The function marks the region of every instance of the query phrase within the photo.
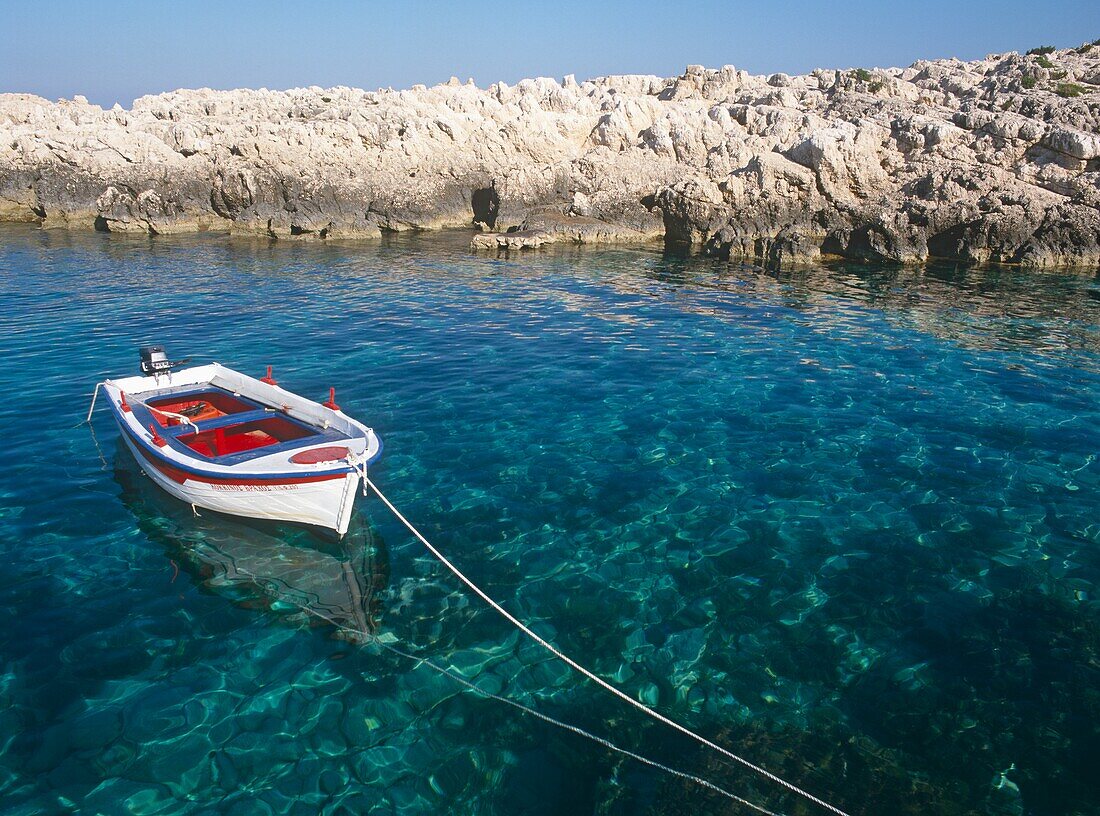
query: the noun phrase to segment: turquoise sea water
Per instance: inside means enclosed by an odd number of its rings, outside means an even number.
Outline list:
[[[428,537],[521,619],[631,694],[855,814],[1097,814],[1100,805],[1100,285],[1090,277],[934,268],[922,272],[846,266],[779,274],[645,249],[564,250],[499,258],[469,254],[464,234],[393,238],[379,245],[271,245],[213,237],[153,240],[0,228],[0,431],[6,459],[0,478],[0,810],[4,813],[672,814],[745,812],[735,804],[463,689],[447,676],[341,632],[318,614],[441,664],[487,688],[791,815],[821,812],[712,757],[551,661],[466,592],[373,500],[361,501],[351,536],[338,543],[298,529],[192,514],[151,487],[120,447],[106,410],[80,427],[95,381],[135,371],[140,342],[163,341],[171,356],[213,360],[259,375],[271,363],[281,384],[316,399],[334,384],[341,407],[379,430],[387,447],[372,476]]]

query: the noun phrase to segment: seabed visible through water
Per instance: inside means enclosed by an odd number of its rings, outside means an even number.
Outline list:
[[[0,432],[7,460],[0,474],[0,813],[638,814],[741,813],[736,805],[499,704],[310,614],[318,608],[498,693],[790,815],[815,812],[582,682],[470,596],[375,500],[360,501],[353,533],[340,543],[289,527],[200,516],[155,491],[123,451],[106,412],[80,427],[95,382],[134,370],[141,341],[260,375],[268,363],[291,390],[319,398],[335,385],[343,409],[377,428],[387,448],[370,475],[434,543],[523,621],[633,696],[855,814],[1085,815],[1100,811],[1100,512],[1100,283],[1095,278],[1012,269],[887,269],[846,264],[779,274],[651,249],[571,248],[495,257],[469,253],[466,234],[395,236],[377,244],[269,244],[212,236],[146,239],[0,226]]]

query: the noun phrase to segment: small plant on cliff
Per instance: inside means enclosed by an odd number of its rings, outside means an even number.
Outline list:
[[[1064,98],[1071,98],[1079,96],[1086,93],[1086,89],[1081,85],[1074,83],[1059,83],[1055,90],[1056,94]]]
[[[869,92],[873,93],[877,93],[885,87],[885,81],[877,80],[869,83],[868,88]]]
[[[1029,90],[1034,88],[1037,83],[1037,79],[1033,76],[1024,76],[1021,80],[1021,84],[1023,88]]]
[[[1036,62],[1039,66],[1045,69],[1050,69],[1054,67],[1054,63],[1045,56],[1041,55],[1037,57]]]
[[[872,80],[873,76],[870,71],[863,68],[859,68],[851,72],[851,74],[857,81],[864,82],[869,82]]]
[[[1076,53],[1080,54],[1084,54],[1089,52],[1093,47],[1093,43],[1086,43],[1076,49]]]
[[[1042,46],[1040,47],[1034,48],[1027,51],[1026,54],[1030,56],[1040,56],[1052,53],[1056,50],[1054,46]]]

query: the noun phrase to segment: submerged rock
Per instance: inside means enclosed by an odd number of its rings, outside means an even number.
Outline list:
[[[100,108],[79,97],[54,103],[26,94],[0,94],[0,220],[36,221],[45,226],[159,234],[209,229],[293,239],[373,238],[385,231],[479,226],[475,247],[513,249],[555,242],[637,242],[661,235],[725,257],[752,257],[776,264],[817,261],[824,255],[915,264],[939,256],[969,262],[1015,262],[1041,266],[1100,267],[1100,47],[1031,56],[1007,53],[975,61],[920,61],[905,69],[816,70],[807,76],[754,76],[728,65],[716,70],[693,64],[680,77],[614,76],[584,81],[539,78],[481,88],[457,82],[402,91],[310,88],[287,90],[186,90],[139,98],[129,110]]]

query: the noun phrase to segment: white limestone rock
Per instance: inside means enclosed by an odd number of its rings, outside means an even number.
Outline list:
[[[658,236],[693,243],[712,253],[786,263],[829,255],[918,263],[932,256],[1094,268],[1100,265],[1100,79],[1100,48],[1049,53],[1052,69],[1033,56],[1000,53],[977,61],[923,60],[907,68],[819,69],[805,76],[755,76],[729,65],[716,69],[690,64],[680,77],[612,76],[587,80],[534,78],[482,89],[453,77],[445,84],[407,89],[184,90],[139,98],[129,110],[100,108],[81,97],[53,102],[26,94],[0,94],[0,218],[57,227],[156,233],[215,229],[296,240],[377,237],[381,231],[481,226],[478,246],[531,246],[553,241],[639,241]]]

